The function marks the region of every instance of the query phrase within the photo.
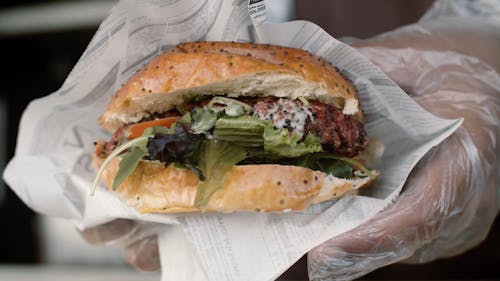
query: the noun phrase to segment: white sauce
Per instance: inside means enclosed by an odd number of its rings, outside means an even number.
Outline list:
[[[280,99],[270,107],[265,110],[258,110],[254,112],[254,116],[264,120],[270,120],[277,129],[286,128],[294,132],[298,133],[302,136],[303,135],[307,118],[310,117],[313,121],[313,116],[309,106],[302,104],[303,103],[298,104],[294,101],[289,99]]]

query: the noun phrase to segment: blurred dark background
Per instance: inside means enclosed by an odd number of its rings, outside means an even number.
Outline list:
[[[31,100],[50,94],[58,89],[85,49],[97,28],[114,1],[53,1],[5,0],[0,2],[0,109],[0,134],[4,137],[0,141],[0,170],[14,154],[18,125],[22,112]],[[284,19],[294,18],[308,20],[316,23],[335,37],[349,36],[365,38],[417,21],[434,0],[378,0],[374,1],[352,0],[298,0],[296,1],[276,1],[274,8],[278,16]],[[498,218],[486,241],[478,247],[461,256],[424,265],[409,265],[395,264],[378,270],[361,279],[365,280],[392,280],[485,279],[500,280],[500,239],[493,239],[500,236],[500,223]],[[0,261],[1,265],[18,264],[32,265],[47,263],[51,261],[44,252],[47,248],[41,231],[40,217],[27,208],[5,184],[0,182]],[[307,279],[305,257],[291,270],[284,274],[284,278],[298,280]]]

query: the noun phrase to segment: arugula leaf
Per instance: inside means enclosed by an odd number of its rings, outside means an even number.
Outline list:
[[[139,162],[147,153],[140,148],[136,148],[131,151],[125,154],[121,160],[119,164],[119,168],[114,180],[112,188],[115,191],[121,183],[135,170]]]
[[[227,142],[210,140],[205,142],[199,166],[202,171],[206,175],[206,179],[199,184],[195,199],[195,206],[199,207],[207,204],[212,194],[223,187],[224,175],[236,164],[242,161],[248,156],[246,150],[239,146]]]
[[[105,159],[100,168],[94,179],[91,189],[91,195],[94,195],[97,186],[100,178],[103,172],[113,158],[117,156],[126,150],[130,148],[137,147],[145,147],[148,141],[148,135],[144,135],[142,136],[134,139],[121,145],[111,152],[106,159]]]

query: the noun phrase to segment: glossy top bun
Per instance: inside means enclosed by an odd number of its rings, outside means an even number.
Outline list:
[[[341,107],[345,114],[354,115],[362,122],[363,117],[359,106],[356,89],[337,69],[324,60],[316,57],[306,51],[293,48],[263,44],[219,42],[196,42],[194,43],[183,43],[156,58],[134,76],[116,93],[99,121],[103,128],[113,131],[125,124],[136,122],[153,113],[167,111],[182,103],[188,98],[200,95],[224,94],[230,97],[245,96],[271,96],[295,98],[302,96],[308,99],[314,99]]]

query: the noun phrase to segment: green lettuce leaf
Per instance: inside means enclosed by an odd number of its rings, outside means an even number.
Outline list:
[[[377,178],[368,168],[358,161],[352,158],[324,152],[320,152],[303,156],[297,159],[297,165],[315,170],[320,170],[328,174],[334,175],[335,177],[344,178],[349,178],[353,177],[354,171],[356,169],[360,170],[367,176],[373,179]]]
[[[263,136],[264,142],[264,150],[274,155],[277,155],[282,157],[293,158],[299,157],[306,154],[322,151],[321,141],[312,134],[308,134],[305,139],[301,143],[301,135],[297,133],[290,134],[288,130],[284,128],[280,129],[275,129],[270,126],[266,126]]]
[[[241,116],[245,114],[245,110],[244,110],[243,106],[235,104],[235,105],[226,106],[224,109],[225,114],[232,117],[237,117]]]
[[[208,104],[209,107],[214,107],[222,105],[226,107],[237,106],[241,106],[241,108],[245,111],[243,112],[248,112],[252,110],[252,107],[249,105],[236,99],[218,96],[212,98]],[[232,115],[226,112],[229,116],[233,116]]]
[[[122,159],[120,162],[118,170],[113,183],[112,189],[115,190],[136,168],[141,159],[149,155],[147,145],[149,138],[157,134],[173,134],[176,126],[176,122],[169,128],[158,126],[150,127],[145,129],[141,137],[136,138],[121,145],[113,150],[104,161],[94,179],[91,189],[91,195],[94,194],[100,177],[102,173],[113,158],[121,154],[122,154]],[[124,152],[129,149],[131,151]]]
[[[221,131],[225,130],[231,132],[235,134],[253,133],[262,135],[266,126],[270,125],[270,123],[253,116],[239,116],[241,117],[231,118],[225,117],[219,118],[216,123],[214,131]]]
[[[212,129],[215,125],[218,117],[218,111],[208,107],[203,107],[205,108],[196,108],[194,109],[194,113],[192,117],[193,121],[191,128],[194,132],[200,133],[203,132],[207,132]]]
[[[346,162],[339,160],[323,160],[325,161],[318,162],[318,166],[320,166],[321,170],[327,174],[333,175],[334,176],[338,178],[345,178],[347,179],[352,178],[354,170],[354,169],[351,165]]]
[[[214,139],[224,141],[231,142],[244,147],[262,147],[264,141],[262,136],[266,125],[266,122],[255,117],[247,116],[240,116],[242,117],[230,118],[224,117],[217,120],[213,133]]]
[[[223,141],[215,141],[206,141],[203,149],[202,156],[200,159],[199,166],[206,178],[199,184],[195,199],[195,206],[199,207],[207,204],[212,194],[223,187],[224,175],[235,165],[247,157],[247,153],[245,149],[239,146]]]
[[[275,129],[271,123],[252,116],[242,116],[235,118],[221,118],[216,121],[213,135],[215,139],[236,143],[241,146],[254,148],[258,147],[262,147],[267,154],[280,157],[295,158],[310,153],[322,151],[321,142],[318,138],[309,133],[303,141],[301,135],[297,133],[292,134],[285,128],[279,129]]]

